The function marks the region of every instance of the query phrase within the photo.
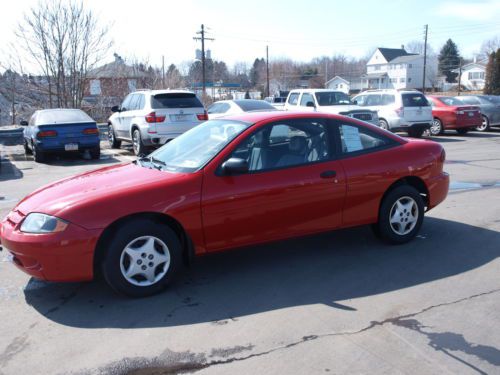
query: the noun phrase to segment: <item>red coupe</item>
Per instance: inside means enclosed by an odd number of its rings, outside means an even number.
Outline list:
[[[437,96],[427,96],[427,98],[431,104],[432,108],[432,112],[434,120],[430,130],[431,135],[438,135],[443,134],[445,130],[450,129],[456,130],[458,134],[466,134],[469,130],[473,130],[482,123],[482,118],[480,108],[476,106],[466,105],[453,97]]]
[[[217,251],[371,223],[375,233],[390,243],[405,243],[419,232],[425,212],[443,201],[448,193],[449,175],[443,171],[445,152],[440,144],[427,140],[405,139],[370,124],[343,116],[313,113],[258,112],[206,122],[180,136],[151,154],[132,163],[107,167],[65,179],[41,188],[24,198],[1,223],[0,234],[2,246],[13,255],[13,261],[20,269],[37,278],[55,281],[90,281],[99,270],[116,291],[132,296],[151,295],[163,289],[192,257]]]

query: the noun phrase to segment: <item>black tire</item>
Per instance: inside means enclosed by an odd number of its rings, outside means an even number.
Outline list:
[[[32,143],[32,152],[35,162],[39,163],[43,163],[46,159],[46,155],[45,152],[42,151]]]
[[[26,155],[31,155],[33,153],[26,139],[24,139],[24,148]]]
[[[409,132],[408,133],[409,137],[417,138],[421,138],[424,131],[423,129],[411,129],[407,131]]]
[[[109,123],[108,130],[108,142],[111,148],[115,149],[119,149],[121,146],[121,141],[116,139],[116,136],[112,125],[110,124]]]
[[[376,225],[381,238],[385,241],[392,244],[402,244],[407,242],[414,238],[420,229],[424,216],[424,203],[422,197],[416,189],[408,185],[401,185],[394,188],[388,192],[381,204],[379,212],[379,219]],[[416,205],[416,211],[409,212],[401,210],[401,216],[397,215],[398,211],[397,202],[401,201],[410,203],[414,202],[413,209]],[[391,224],[391,215],[401,221],[400,223]],[[415,214],[417,215],[413,228],[410,215]],[[401,228],[401,233],[397,232],[396,227]],[[408,230],[407,234],[404,230]]]
[[[90,150],[91,159],[97,160],[100,159],[100,148],[98,147],[95,148]]]
[[[433,118],[433,123],[430,128],[429,131],[432,136],[435,136],[440,135],[444,133],[444,130],[443,125],[441,120],[437,118]]]
[[[138,130],[137,128],[133,130],[132,135],[132,141],[134,154],[137,156],[142,154],[143,155],[147,154],[147,147],[143,144],[141,136],[139,129]]]
[[[132,297],[144,297],[156,294],[164,290],[167,286],[175,277],[182,265],[182,248],[178,237],[170,227],[147,220],[141,219],[127,222],[115,232],[105,246],[106,253],[101,264],[103,276],[108,284],[117,292]],[[145,236],[152,236],[161,241],[167,246],[170,257],[170,262],[165,274],[151,285],[135,285],[131,282],[123,275],[121,262],[126,260],[127,255],[122,256],[127,246],[141,240],[140,238]],[[140,265],[141,270],[147,267],[147,256],[137,260],[137,262],[144,258],[144,263]],[[166,270],[159,268],[155,268],[155,272],[159,275]],[[148,282],[145,276],[141,276],[146,280],[140,281],[141,274],[136,282]]]
[[[383,119],[379,119],[379,127],[386,130],[390,130],[387,121]]]
[[[458,128],[460,129],[456,129],[457,133],[460,135],[466,135],[468,133],[469,129],[467,128]]]
[[[490,125],[488,117],[484,115],[482,115],[482,122],[481,126],[476,127],[476,130],[482,132],[487,131],[490,129]]]

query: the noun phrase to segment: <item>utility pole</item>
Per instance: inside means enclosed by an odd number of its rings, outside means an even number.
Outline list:
[[[424,94],[425,94],[426,74],[426,68],[427,48],[427,43],[428,31],[428,27],[427,23],[424,27],[424,55],[423,74],[423,80],[422,89]]]
[[[325,88],[328,88],[326,87],[328,80],[328,59],[325,59]]]
[[[166,88],[165,87],[165,64],[164,57],[162,54],[162,89]]]
[[[458,92],[457,96],[460,96],[461,92],[461,83],[462,67],[462,60],[460,57],[459,63],[459,67],[458,84]]]
[[[201,25],[201,30],[195,33],[201,35],[201,37],[193,37],[194,40],[201,40],[202,50],[201,56],[202,64],[202,91],[203,99],[205,98],[206,94],[206,88],[205,57],[205,40],[209,40],[212,41],[215,39],[211,38],[206,38],[205,33],[204,24]]]
[[[266,46],[266,72],[267,90],[267,97],[271,96],[270,95],[270,91],[269,74],[269,50],[267,44]]]

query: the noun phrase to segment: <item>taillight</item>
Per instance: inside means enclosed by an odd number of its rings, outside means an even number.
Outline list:
[[[209,120],[208,119],[208,115],[206,111],[205,110],[203,114],[197,114],[197,116],[198,120],[203,121]]]
[[[443,163],[444,163],[446,158],[446,154],[444,149],[442,149],[439,159],[440,162]]]
[[[404,109],[405,108],[401,107],[399,109],[398,107],[395,111],[396,113],[399,117],[403,117],[404,115]]]
[[[152,112],[145,116],[146,122],[151,123],[157,123],[162,122],[165,120],[166,116],[157,116],[155,112]]]
[[[95,135],[99,134],[99,130],[96,128],[87,128],[83,130],[82,133],[86,135]]]
[[[36,134],[37,138],[55,137],[57,136],[57,131],[53,130],[49,130],[45,131],[41,131]]]

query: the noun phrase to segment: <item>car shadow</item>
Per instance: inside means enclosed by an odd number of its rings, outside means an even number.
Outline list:
[[[440,143],[445,143],[462,142],[466,141],[466,139],[460,138],[454,138],[457,137],[456,134],[453,138],[450,136],[454,136],[451,134],[442,134],[444,135],[436,136],[428,136],[424,138],[427,139]]]
[[[131,328],[176,326],[208,322],[224,324],[239,317],[301,305],[322,304],[353,313],[357,310],[347,300],[394,291],[445,278],[475,269],[500,256],[500,233],[494,231],[457,222],[427,217],[420,235],[411,242],[401,246],[390,246],[382,243],[374,237],[368,227],[354,228],[262,246],[236,250],[200,258],[164,293],[144,299],[131,299],[117,295],[101,281],[86,283],[52,283],[30,280],[24,291],[26,302],[47,319],[62,325],[83,328]]]
[[[0,154],[0,182],[3,181],[18,179],[22,179],[23,177],[23,172],[19,169],[10,160],[6,158],[2,158]]]

